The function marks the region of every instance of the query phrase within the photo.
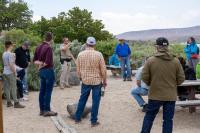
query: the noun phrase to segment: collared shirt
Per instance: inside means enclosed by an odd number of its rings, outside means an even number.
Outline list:
[[[124,44],[118,44],[116,47],[116,54],[120,57],[126,57],[131,55],[131,51],[129,45],[126,43],[122,43]]]
[[[60,47],[61,52],[60,53],[61,59],[65,59],[69,57],[71,57],[71,52],[69,48],[65,49],[67,50],[62,50],[65,46],[67,44],[61,44]]]
[[[79,54],[76,62],[77,64],[77,73],[79,77],[82,81],[84,84],[89,85],[97,85],[101,84],[102,80],[105,79],[106,79],[106,67],[105,62],[103,56],[100,52],[97,51],[92,48],[85,48],[87,49],[80,53]]]
[[[52,68],[53,66],[53,52],[51,47],[49,46],[51,45],[46,42],[43,42],[42,44],[37,47],[35,52],[33,61],[37,61],[37,60],[46,63],[44,64],[48,64],[44,67],[47,68]]]

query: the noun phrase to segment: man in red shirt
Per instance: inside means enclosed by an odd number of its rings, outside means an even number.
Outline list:
[[[51,47],[50,46],[52,42],[53,36],[51,32],[47,32],[45,35],[45,40],[42,44],[37,47],[35,52],[33,62],[38,66],[40,79],[40,84],[41,82],[40,89],[39,99],[40,109],[40,115],[45,116],[55,116],[58,114],[55,112],[51,111],[50,105],[52,92],[54,84],[55,78],[53,66],[53,52]]]

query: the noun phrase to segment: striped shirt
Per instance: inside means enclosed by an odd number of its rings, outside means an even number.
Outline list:
[[[106,79],[106,67],[104,59],[101,53],[97,51],[92,48],[86,48],[86,50],[80,53],[79,54],[76,62],[77,64],[77,73],[79,77],[82,81],[84,84],[89,85],[98,85],[103,82],[102,81]]]

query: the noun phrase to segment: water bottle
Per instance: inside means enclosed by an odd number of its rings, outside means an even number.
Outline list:
[[[102,87],[101,92],[101,96],[103,97],[105,93],[105,89],[106,88]]]

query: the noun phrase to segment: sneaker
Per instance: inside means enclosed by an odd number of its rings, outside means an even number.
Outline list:
[[[21,103],[17,102],[15,103],[14,104],[14,108],[25,108],[25,106],[20,104]]]
[[[45,111],[47,112],[43,112],[43,116],[46,117],[53,116],[57,116],[57,112],[49,111]]]
[[[142,112],[147,112],[147,108],[148,104],[144,104],[146,105],[143,105]]]
[[[28,98],[26,97],[21,98],[19,99],[21,102],[26,101],[28,101]]]
[[[24,92],[24,95],[28,95],[29,93],[26,89]]]
[[[12,107],[13,106],[12,102],[7,102],[7,107]]]
[[[124,78],[123,81],[126,81],[126,78]]]
[[[91,127],[95,127],[101,124],[98,122],[93,122],[95,123],[91,123]]]

